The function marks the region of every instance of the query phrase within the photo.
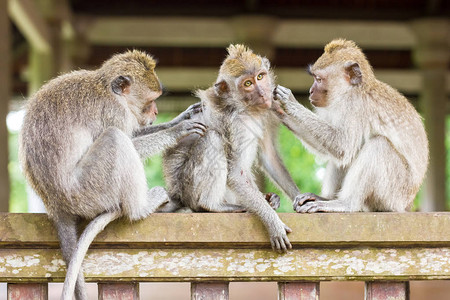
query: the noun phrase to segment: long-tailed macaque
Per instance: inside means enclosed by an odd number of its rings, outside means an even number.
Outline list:
[[[44,202],[49,216],[56,226],[63,256],[68,269],[61,299],[71,300],[75,288],[76,299],[87,300],[81,266],[84,255],[95,236],[111,221],[122,216],[132,221],[142,219],[168,201],[168,194],[161,186],[148,190],[142,159],[173,146],[183,137],[194,134],[204,135],[205,126],[193,120],[182,120],[191,116],[195,108],[191,108],[169,124],[161,125],[148,130],[142,130],[139,136],[132,138],[133,134],[154,121],[158,112],[155,101],[162,93],[161,84],[155,72],[155,60],[145,53],[136,50],[113,56],[97,70],[92,71],[80,70],[60,76],[48,82],[28,101],[26,114],[20,137],[20,154],[24,172],[30,184]],[[80,219],[92,220],[78,240],[77,225]]]
[[[268,59],[255,54],[243,45],[230,45],[227,56],[220,69],[218,78],[214,86],[206,90],[199,90],[196,94],[201,100],[204,112],[195,116],[207,126],[207,131],[201,139],[187,137],[174,147],[164,153],[164,171],[169,195],[172,201],[196,211],[226,212],[247,211],[254,213],[260,218],[268,230],[272,247],[277,250],[285,251],[292,247],[286,234],[292,230],[283,223],[267,201],[264,195],[258,190],[252,169],[258,156],[260,165],[277,185],[293,200],[300,193],[285,167],[278,153],[276,145],[276,134],[280,123],[272,110],[273,102],[274,78]],[[268,195],[269,202],[278,196]]]
[[[315,108],[315,112],[310,111],[297,102],[289,89],[279,86],[275,94],[284,112],[279,115],[286,126],[291,129],[307,148],[328,160],[321,196],[307,193],[298,198],[293,207],[298,212],[344,212],[367,211],[390,211],[403,212],[409,208],[423,180],[428,164],[428,143],[421,117],[403,95],[388,85],[376,79],[371,66],[360,48],[352,41],[338,39],[327,44],[323,54],[308,70],[315,80],[310,90],[310,102]]]

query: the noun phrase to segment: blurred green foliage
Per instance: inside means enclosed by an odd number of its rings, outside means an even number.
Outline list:
[[[319,177],[320,172],[323,171],[324,164],[318,163],[313,155],[304,148],[301,143],[286,127],[282,126],[279,131],[279,148],[280,154],[288,170],[299,188],[303,192],[310,192],[318,194],[320,193],[321,185]],[[287,196],[282,194],[267,178],[266,181],[266,192],[275,192],[281,196],[281,205],[278,212],[293,212],[292,203]]]
[[[10,133],[8,142],[9,150],[9,158],[8,169],[10,177],[10,199],[9,208],[10,212],[27,212],[28,210],[27,196],[25,180],[22,172],[20,166],[18,159],[18,133]]]

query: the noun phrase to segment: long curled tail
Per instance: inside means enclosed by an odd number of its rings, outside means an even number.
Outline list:
[[[121,216],[121,211],[116,211],[114,212],[106,212],[101,214],[91,221],[85,229],[82,234],[78,242],[75,250],[68,267],[61,297],[61,300],[72,300],[75,288],[77,278],[81,268],[84,257],[90,245],[96,236],[111,222]]]

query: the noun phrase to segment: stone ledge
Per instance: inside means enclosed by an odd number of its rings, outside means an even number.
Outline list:
[[[437,212],[435,213],[357,213],[311,214],[280,213],[280,218],[294,231],[288,235],[293,247],[326,246],[338,247],[347,246],[407,247],[405,246],[450,247],[450,212]],[[125,247],[144,248],[150,247],[165,248],[212,248],[270,248],[267,232],[257,217],[247,213],[193,213],[189,214],[154,214],[139,222],[130,223],[122,219],[112,223],[94,240],[93,248],[121,248]],[[33,247],[42,248],[58,248],[57,236],[51,223],[44,214],[22,214],[0,213],[0,247],[25,248]]]

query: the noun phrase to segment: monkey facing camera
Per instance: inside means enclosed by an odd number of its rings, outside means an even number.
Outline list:
[[[202,139],[185,138],[178,144],[164,153],[163,168],[169,195],[172,201],[180,207],[186,206],[195,211],[226,212],[237,212],[248,211],[257,215],[265,225],[269,233],[272,248],[283,252],[292,247],[286,234],[292,231],[280,219],[274,209],[279,206],[279,197],[275,194],[262,195],[257,186],[252,169],[256,161],[268,175],[293,201],[300,193],[281,160],[276,145],[277,140],[276,136],[280,122],[272,109],[273,104],[274,76],[267,59],[255,54],[243,45],[229,45],[228,55],[221,66],[216,83],[207,90],[199,90],[196,94],[201,100],[203,112],[193,117],[207,125],[207,131]]]
[[[297,102],[289,89],[278,85],[274,95],[281,108],[280,119],[302,142],[310,151],[328,160],[321,196],[310,193],[306,193],[297,198],[294,204],[294,209],[301,213],[322,212],[389,211],[402,212],[409,209],[426,173],[429,152],[427,136],[420,116],[406,98],[395,89],[376,79],[371,66],[360,48],[352,41],[337,39],[326,45],[323,54],[308,70],[315,80],[310,89],[310,102],[315,108],[314,113]]]
[[[165,188],[157,187],[148,190],[142,160],[175,145],[179,140],[189,135],[203,135],[206,129],[203,124],[191,119],[200,108],[194,105],[169,123],[154,126],[150,126],[158,113],[155,102],[162,92],[161,84],[154,70],[156,64],[153,58],[146,53],[135,50],[113,56],[98,69],[93,71],[81,70],[62,75],[50,81],[28,100],[24,122],[20,137],[19,148],[22,166],[28,182],[42,199],[58,233],[63,257],[68,267],[61,299],[71,300],[75,288],[75,295],[78,300],[87,299],[81,265],[86,252],[94,237],[110,222],[122,216],[132,221],[142,219],[169,201]],[[81,219],[92,220],[79,238],[77,232],[77,225]]]

